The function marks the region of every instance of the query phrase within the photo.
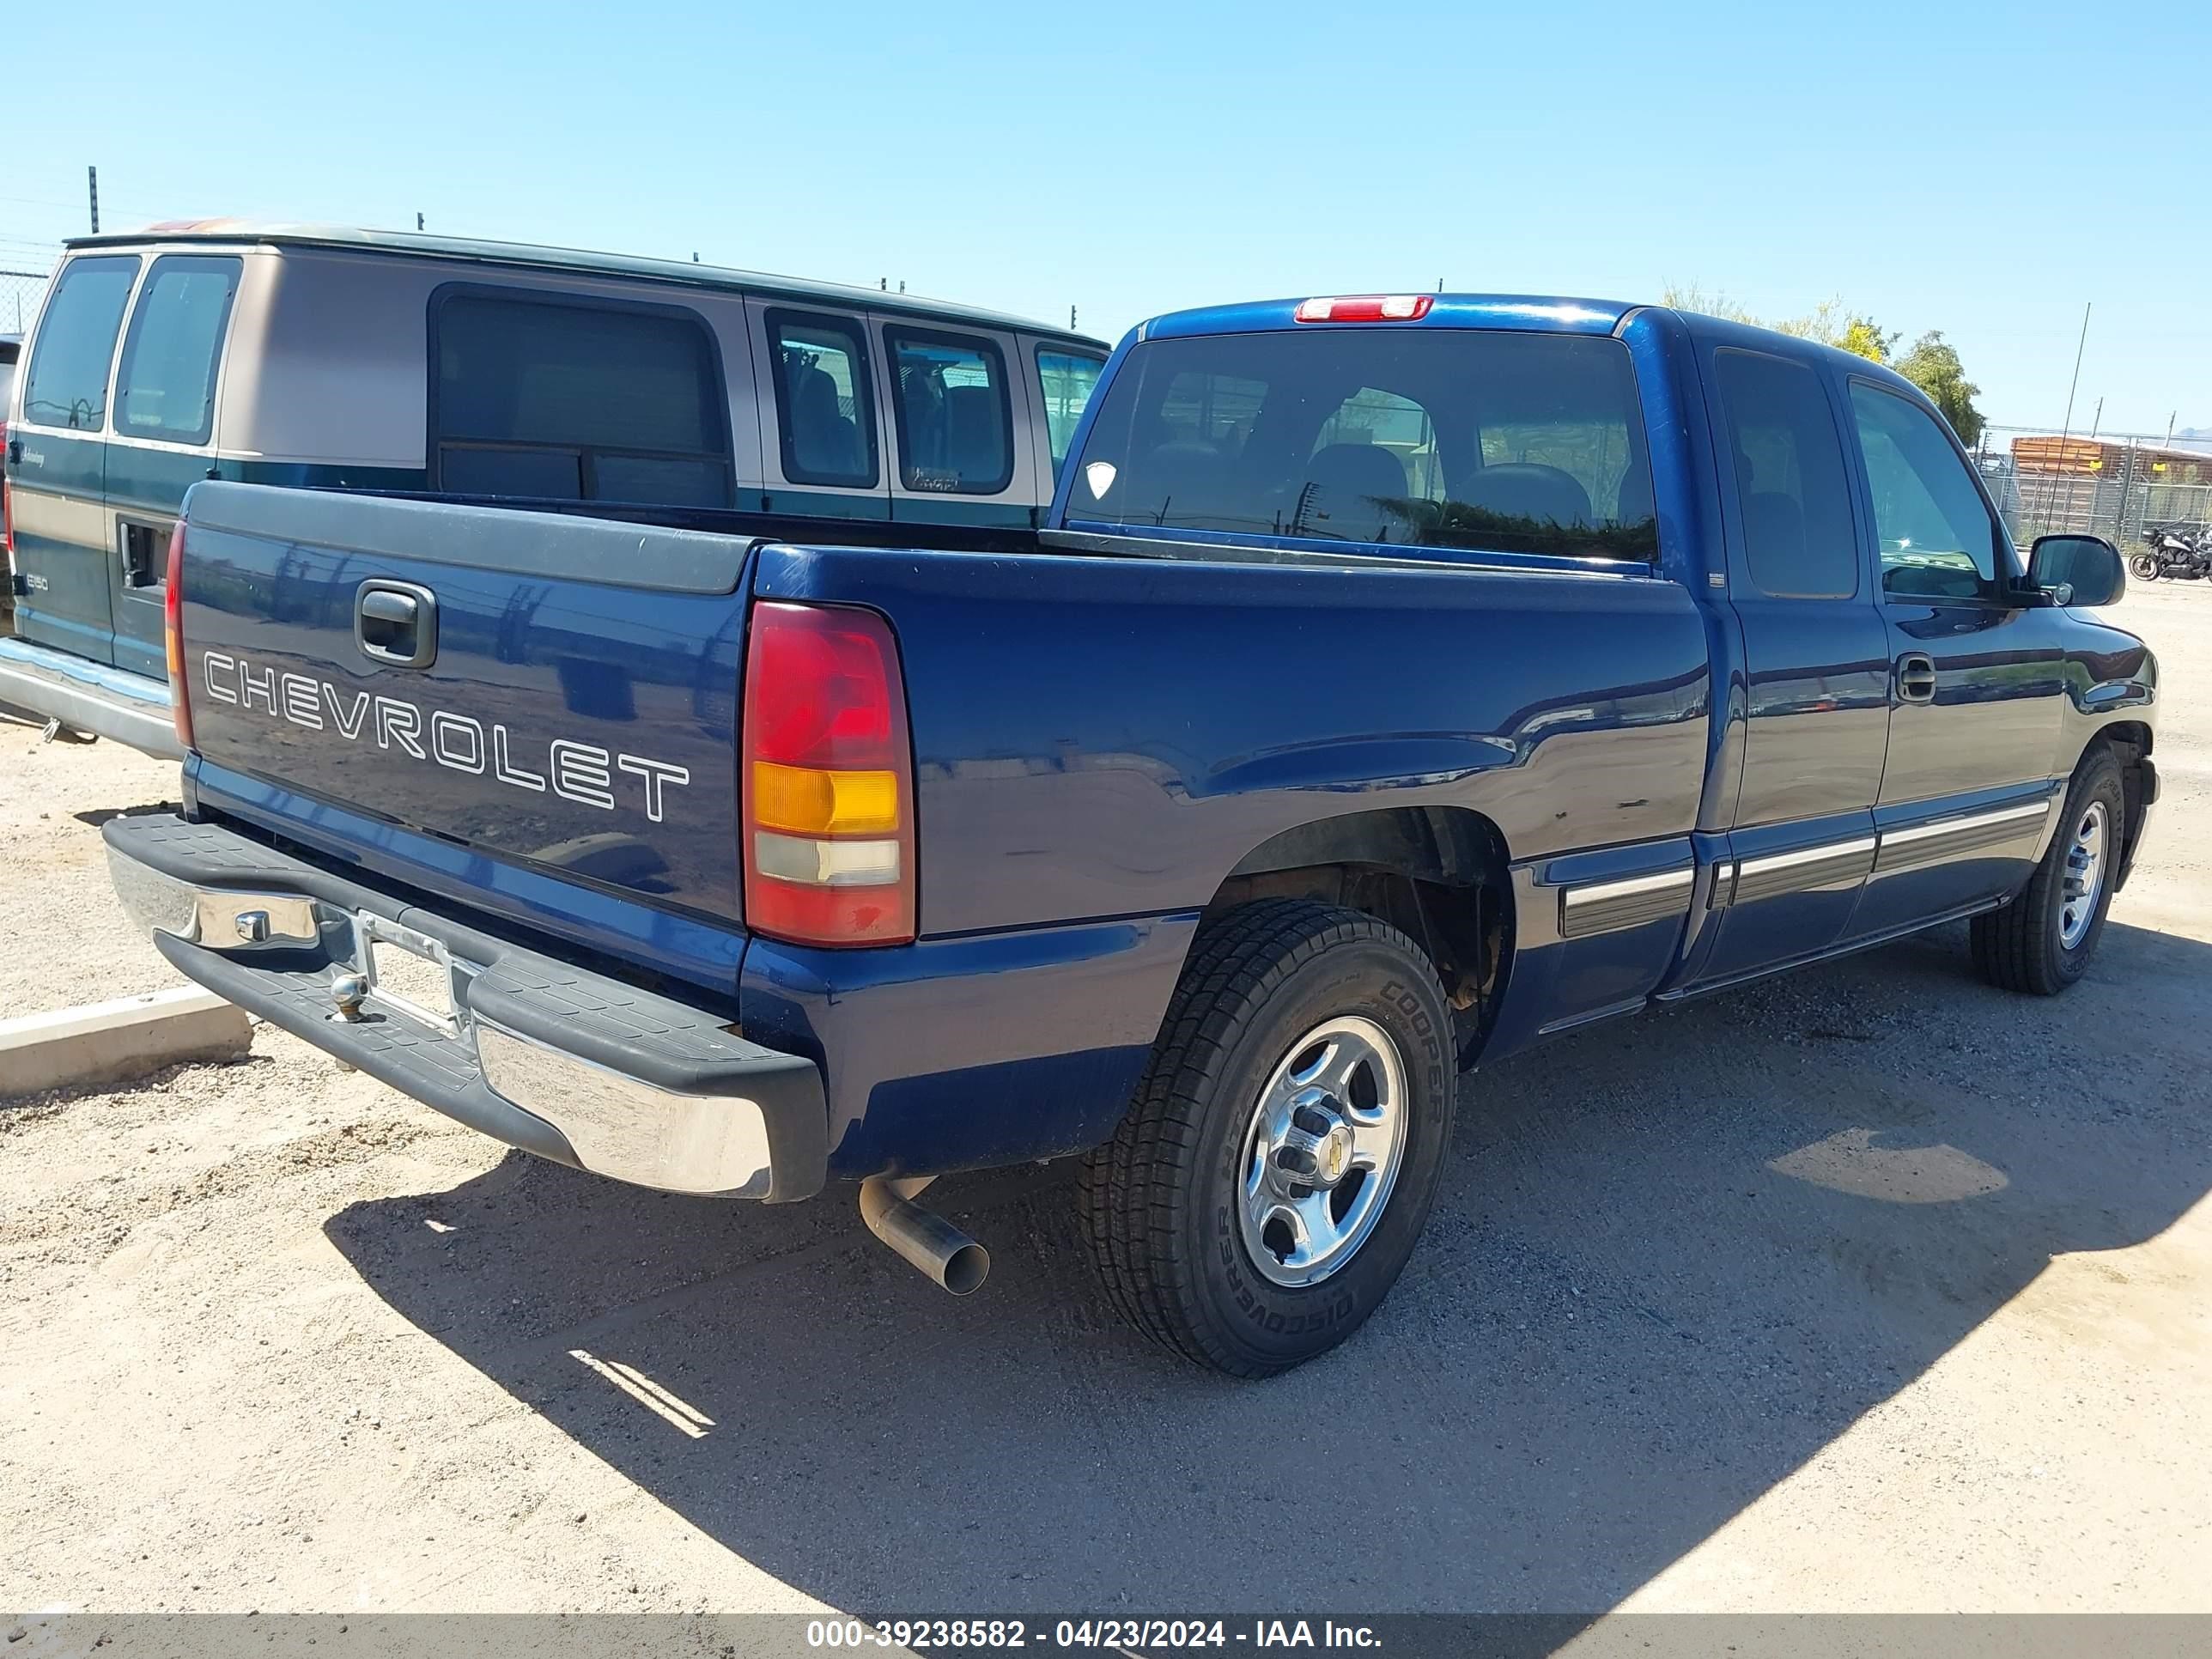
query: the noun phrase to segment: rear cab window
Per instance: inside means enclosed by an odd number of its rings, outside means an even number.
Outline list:
[[[1650,562],[1658,552],[1651,481],[1634,380],[1626,346],[1609,337],[1503,331],[1349,327],[1159,339],[1133,347],[1095,417],[1065,514],[1071,524]]]
[[[109,374],[125,308],[141,264],[137,256],[83,256],[68,262],[42,312],[26,375],[22,416],[25,423],[94,433],[106,425]]]
[[[793,483],[873,489],[879,479],[875,413],[865,338],[857,319],[772,307],[764,317],[770,352],[781,470],[785,479]]]
[[[1056,476],[1063,465],[1076,429],[1104,367],[1105,359],[1097,355],[1071,351],[1040,345],[1036,354],[1042,407],[1049,444],[1052,469]]]
[[[732,505],[734,488],[727,404],[718,349],[702,319],[682,307],[591,300],[572,294],[449,286],[433,297],[431,434],[434,488],[449,493],[717,507]]]
[[[1768,597],[1850,599],[1858,592],[1859,557],[1839,432],[1820,376],[1808,365],[1761,352],[1723,347],[1713,357],[1731,457],[1723,459],[1735,480],[1747,568],[1754,585]]]
[[[1000,493],[1011,484],[1014,469],[1010,398],[1003,356],[996,344],[983,337],[889,325],[883,331],[893,381],[891,401],[896,421],[901,487],[913,493],[988,495]]]
[[[196,446],[206,445],[213,437],[216,383],[222,349],[244,264],[237,256],[165,255],[152,261],[134,310],[117,375],[114,428],[118,434]]]

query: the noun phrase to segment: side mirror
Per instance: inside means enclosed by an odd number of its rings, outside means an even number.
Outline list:
[[[2102,606],[2118,602],[2124,590],[2125,574],[2122,557],[2114,544],[2099,537],[2077,534],[2052,534],[2038,538],[2032,546],[2027,585],[2052,595],[2052,602],[2062,605]]]

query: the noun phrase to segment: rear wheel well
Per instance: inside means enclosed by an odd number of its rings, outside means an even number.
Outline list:
[[[2154,744],[2150,728],[2142,722],[2117,722],[2100,730],[2095,739],[2110,748],[2119,764],[2123,787],[2124,827],[2121,870],[2131,870],[2133,851],[2143,824],[2148,806],[2147,763]]]
[[[1385,921],[1422,945],[1437,970],[1445,996],[1459,1018],[1461,1060],[1469,1062],[1491,1027],[1510,964],[1513,920],[1507,851],[1503,836],[1488,818],[1465,808],[1383,808],[1323,819],[1283,832],[1249,854],[1221,884],[1206,908],[1207,919],[1261,897],[1310,898],[1357,910]]]

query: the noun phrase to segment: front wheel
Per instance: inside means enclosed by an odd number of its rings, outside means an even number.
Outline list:
[[[2085,757],[2069,787],[2057,832],[2024,891],[2007,907],[1973,918],[1970,937],[1976,963],[1984,978],[2002,988],[2042,995],[2053,995],[2070,987],[2086,972],[2105,925],[2123,850],[2124,833],[2124,798],[2119,767],[2111,750],[2100,744]]]
[[[1394,927],[1361,913],[1310,901],[1267,900],[1238,908],[1200,931],[1130,1110],[1112,1139],[1086,1158],[1080,1189],[1086,1236],[1106,1291],[1125,1317],[1158,1342],[1192,1360],[1241,1377],[1263,1376],[1295,1366],[1344,1340],[1380,1305],[1409,1257],[1432,1205],[1449,1145],[1455,1071],[1450,1020],[1435,969],[1416,945]]]
[[[2148,582],[2157,580],[2160,568],[2160,561],[2148,553],[2133,555],[2129,561],[2130,573],[2138,580]]]

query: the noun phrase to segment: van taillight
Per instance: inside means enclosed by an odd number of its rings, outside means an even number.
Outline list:
[[[794,942],[827,946],[909,943],[916,928],[913,774],[903,687],[896,647],[886,622],[874,612],[846,607],[762,601],[753,608],[743,689],[741,780],[745,921],[749,929]]]
[[[185,521],[180,517],[173,527],[168,545],[165,575],[164,628],[167,667],[171,690],[174,730],[182,746],[189,752],[195,745],[190,710],[182,630],[182,587],[183,558],[186,529]]]

